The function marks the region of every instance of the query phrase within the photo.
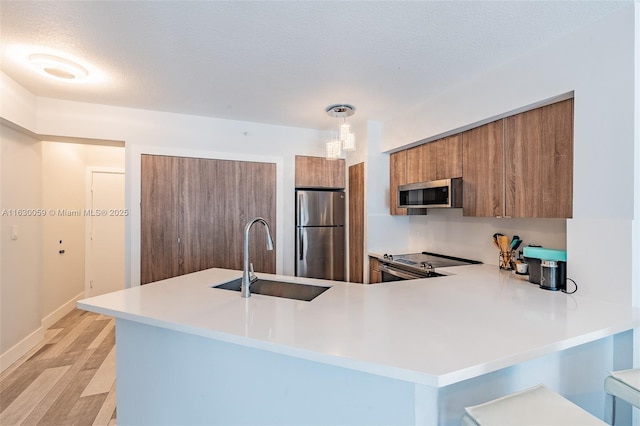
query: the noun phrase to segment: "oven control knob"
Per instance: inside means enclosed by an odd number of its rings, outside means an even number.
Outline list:
[[[389,260],[393,260],[393,255],[391,254],[389,254],[388,257]]]
[[[383,256],[384,259],[388,259],[388,254],[385,253]]]

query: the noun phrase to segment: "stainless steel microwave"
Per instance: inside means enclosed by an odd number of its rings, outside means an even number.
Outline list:
[[[398,207],[405,208],[458,208],[462,207],[462,178],[452,178],[426,182],[415,183],[398,186]]]

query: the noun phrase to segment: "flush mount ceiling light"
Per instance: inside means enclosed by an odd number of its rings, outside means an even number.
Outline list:
[[[332,134],[330,140],[326,142],[326,159],[336,159],[340,157],[342,151],[354,151],[356,147],[355,142],[355,134],[351,130],[350,125],[347,123],[346,118],[352,116],[355,112],[355,107],[348,104],[336,104],[328,106],[325,110],[328,115],[334,118],[342,119],[342,123],[338,127],[337,135]]]
[[[30,64],[36,71],[45,76],[59,80],[66,81],[78,81],[85,80],[88,76],[88,72],[86,68],[70,60],[58,56],[46,54],[35,53],[28,56],[28,60]]]

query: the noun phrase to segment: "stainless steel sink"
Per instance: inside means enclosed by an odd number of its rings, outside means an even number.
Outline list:
[[[251,284],[250,289],[251,293],[284,298],[307,301],[312,300],[330,288],[319,286],[285,282],[262,279],[259,279]],[[240,291],[242,278],[240,278],[218,285],[211,287],[228,290]]]

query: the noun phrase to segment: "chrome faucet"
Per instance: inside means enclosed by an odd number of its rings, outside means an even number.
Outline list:
[[[258,279],[255,275],[253,268],[253,264],[249,262],[249,233],[252,226],[255,222],[260,222],[265,226],[267,234],[267,250],[273,250],[274,244],[271,235],[269,226],[265,219],[261,217],[258,217],[248,222],[245,228],[244,245],[244,262],[243,275],[241,285],[241,297],[246,298],[251,297],[250,285]]]

